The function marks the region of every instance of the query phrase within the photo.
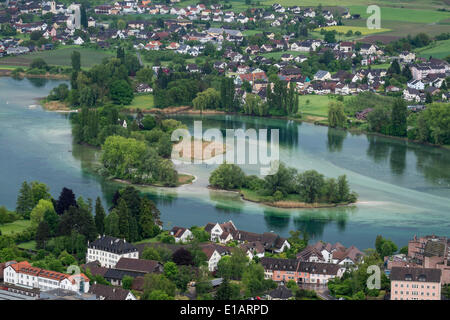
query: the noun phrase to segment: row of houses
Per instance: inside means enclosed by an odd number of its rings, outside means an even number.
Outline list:
[[[284,251],[290,248],[290,245],[286,238],[281,237],[273,232],[266,232],[261,234],[240,230],[239,231],[231,220],[223,223],[208,223],[204,228],[210,235],[210,240],[213,242],[217,242],[222,244],[226,244],[232,241],[239,243],[237,244],[253,243],[257,243],[261,244],[265,251],[279,253]]]
[[[273,281],[285,283],[292,280],[299,284],[307,284],[326,285],[330,279],[337,277],[342,277],[345,271],[345,267],[335,264],[329,263],[307,262],[296,259],[282,259],[265,257],[261,259],[261,263],[264,268],[265,278],[273,280]]]

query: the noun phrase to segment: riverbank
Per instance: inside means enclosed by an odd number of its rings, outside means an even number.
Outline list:
[[[41,74],[29,74],[25,72],[19,72],[13,75],[14,69],[9,69],[1,68],[0,66],[0,76],[9,77],[13,77],[13,76],[21,78],[40,78],[44,79],[63,80],[70,80],[70,76],[69,75],[59,74],[53,74],[49,73]]]
[[[76,109],[71,109],[68,105],[63,102],[59,101],[46,101],[45,98],[41,98],[43,99],[36,99],[43,108],[44,109],[48,111],[59,112],[78,112],[78,110]]]
[[[196,181],[197,177],[193,175],[185,173],[178,173],[178,181],[176,186],[172,187],[156,183],[152,184],[140,184],[132,183],[132,182],[128,180],[115,178],[110,180],[121,184],[123,184],[130,185],[136,187],[152,187],[163,188],[174,189],[185,185],[189,185]]]

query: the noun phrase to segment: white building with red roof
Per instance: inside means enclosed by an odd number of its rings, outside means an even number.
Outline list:
[[[54,289],[64,289],[83,293],[87,293],[89,290],[89,278],[82,273],[71,275],[67,274],[43,269],[31,266],[31,265],[28,261],[18,262],[12,261],[5,264],[7,265],[3,272],[4,274],[4,283],[11,284],[20,287],[29,288],[27,289],[37,288],[42,291],[46,291]]]

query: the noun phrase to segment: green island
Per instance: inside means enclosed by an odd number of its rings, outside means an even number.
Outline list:
[[[253,175],[246,175],[238,165],[223,163],[217,169],[213,171],[209,179],[210,187],[217,189],[224,190],[238,191],[244,200],[260,203],[271,206],[283,208],[316,208],[331,207],[341,205],[347,205],[356,202],[358,197],[356,193],[351,191],[345,174],[337,178],[326,178],[321,174],[314,170],[309,170],[299,174],[296,169],[287,167],[283,163],[279,163],[278,170],[273,174],[265,176],[263,179]]]

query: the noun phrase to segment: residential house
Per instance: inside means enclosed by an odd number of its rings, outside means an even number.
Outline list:
[[[269,258],[265,257],[261,259],[261,264],[263,265],[266,279],[272,279],[273,281],[286,283],[291,280],[295,281],[296,283],[317,284],[326,285],[330,279],[337,277],[342,277],[345,269],[338,265],[329,263],[305,262],[295,259],[287,259]]]
[[[410,101],[422,102],[422,98],[419,91],[415,89],[411,88],[407,88],[403,90],[403,99]]]
[[[323,81],[327,80],[331,80],[331,75],[329,71],[320,70],[316,72],[313,79],[316,80]]]
[[[341,42],[339,45],[339,50],[343,52],[352,52],[354,48],[354,43],[352,42]]]
[[[170,232],[171,235],[174,236],[176,244],[177,243],[182,242],[186,242],[190,241],[193,237],[193,235],[191,231],[187,228],[182,227],[174,226]]]
[[[415,80],[413,79],[407,82],[407,87],[410,88],[417,90],[424,90],[425,86],[425,83],[420,80]]]
[[[363,55],[372,55],[376,53],[377,51],[377,49],[375,45],[371,44],[368,44],[364,43],[360,45],[360,54]]]
[[[218,250],[212,245],[207,245],[209,246],[204,246],[200,249],[205,253],[207,259],[208,269],[211,272],[215,271],[217,268],[218,263],[222,257]]]
[[[407,63],[411,63],[415,61],[416,57],[415,53],[406,51],[404,51],[399,54],[399,58],[402,62]]]
[[[293,297],[292,291],[285,286],[284,285],[280,285],[275,289],[269,292],[268,296],[267,294],[268,300],[287,300]]]
[[[210,232],[211,238],[210,238],[213,242],[217,241],[221,243],[226,243],[232,239],[232,237],[231,233],[235,231],[237,231],[237,229],[232,221],[230,219],[230,221],[222,223],[223,224],[215,223],[217,224],[209,223],[204,228],[209,234]]]
[[[131,291],[118,287],[111,286],[100,284],[94,284],[89,288],[89,293],[94,294],[96,295],[99,300],[137,300],[137,299]]]

